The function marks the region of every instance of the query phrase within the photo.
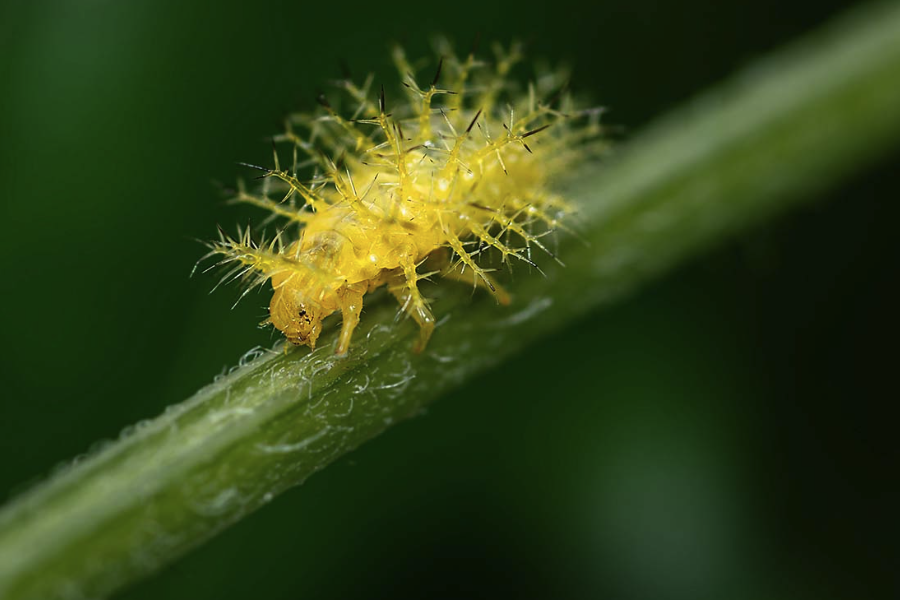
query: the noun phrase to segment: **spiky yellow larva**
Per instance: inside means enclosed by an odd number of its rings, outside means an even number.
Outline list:
[[[462,62],[444,48],[431,84],[423,89],[418,85],[401,49],[393,53],[409,102],[387,107],[383,86],[376,100],[370,99],[371,76],[362,89],[345,80],[341,85],[356,105],[350,116],[343,116],[322,97],[318,113],[291,116],[276,141],[291,144],[294,158],[291,170],[281,169],[276,151],[274,168],[253,167],[262,170],[263,190],[250,194],[240,185],[236,200],[258,206],[298,227],[295,238],[282,229],[271,241],[253,241],[248,228],[233,239],[221,231],[208,256],[223,256],[214,266],[234,264],[222,280],[245,279],[248,290],[269,280],[274,290],[268,321],[293,344],[314,348],[325,317],[340,309],[344,321],[336,353],[346,354],[360,317],[364,295],[384,284],[421,328],[415,350],[424,350],[436,321],[417,284],[422,278],[435,274],[487,288],[504,305],[511,299],[477,260],[486,248],[500,254],[505,263],[514,258],[531,264],[531,247],[547,250],[540,238],[559,226],[568,209],[566,203],[548,190],[548,180],[583,157],[582,142],[599,134],[598,111],[573,111],[561,73],[544,75],[519,96],[505,78],[520,53],[515,45],[508,53],[496,48],[497,59],[492,67],[469,56]],[[304,153],[314,170],[310,180],[298,178],[298,156]],[[426,258],[433,272],[420,272]],[[512,236],[521,242],[516,248],[508,244]],[[449,80],[447,89],[437,85]],[[302,138],[295,129],[307,131]]]

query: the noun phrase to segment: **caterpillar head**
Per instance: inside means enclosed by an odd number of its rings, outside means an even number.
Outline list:
[[[285,285],[275,289],[270,306],[270,315],[269,320],[271,324],[285,335],[289,342],[295,345],[307,345],[313,350],[322,329],[322,321],[329,311],[325,311],[318,303],[308,300],[292,286]]]

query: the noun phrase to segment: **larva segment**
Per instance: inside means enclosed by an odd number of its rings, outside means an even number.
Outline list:
[[[247,191],[241,184],[233,200],[267,210],[270,218],[292,226],[266,241],[255,242],[247,227],[233,239],[222,232],[207,256],[220,258],[213,266],[227,269],[220,283],[238,279],[247,286],[242,296],[255,286],[270,282],[273,290],[268,321],[293,344],[315,347],[327,315],[340,311],[343,321],[336,352],[348,353],[366,294],[384,284],[421,330],[415,349],[424,350],[435,328],[435,318],[419,287],[422,279],[435,274],[491,291],[501,305],[510,303],[510,295],[493,279],[485,257],[491,256],[508,265],[519,261],[537,269],[531,252],[535,247],[556,259],[542,239],[556,229],[567,229],[568,204],[548,190],[550,182],[585,157],[600,132],[599,111],[577,109],[566,91],[566,74],[543,73],[521,93],[509,77],[522,53],[517,45],[507,50],[497,46],[493,63],[479,61],[473,52],[460,61],[444,41],[426,79],[417,79],[413,65],[399,48],[393,52],[407,102],[401,102],[370,77],[361,87],[348,80],[338,84],[352,106],[343,112],[321,95],[316,112],[288,116],[284,132],[273,138],[282,149],[286,144],[293,159],[291,169],[282,168],[276,151],[273,168],[249,166],[262,171],[260,190]],[[420,267],[427,260],[438,272]]]

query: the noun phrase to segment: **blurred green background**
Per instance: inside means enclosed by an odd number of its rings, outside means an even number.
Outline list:
[[[574,325],[438,402],[426,416],[396,427],[156,576],[121,595],[127,599],[328,598],[608,598],[875,597],[896,588],[898,454],[892,406],[896,385],[896,230],[900,176],[895,155],[814,205],[672,273],[623,304]],[[576,68],[572,86],[611,108],[608,120],[632,133],[660,113],[854,3],[838,0],[634,1],[407,2],[355,3],[67,0],[4,3],[0,9],[0,193],[4,229],[0,361],[0,493],[10,495],[97,442],[189,395],[255,345],[270,345],[275,337],[253,325],[265,315],[266,296],[253,296],[232,312],[233,288],[207,297],[213,277],[187,277],[217,222],[229,227],[247,214],[223,204],[213,180],[230,185],[242,174],[235,160],[269,164],[267,141],[286,110],[308,107],[346,61],[358,79],[371,70],[390,83],[387,42],[401,40],[413,56],[427,53],[431,34],[444,32],[466,49],[479,31],[483,40],[526,39],[531,56],[567,61]]]

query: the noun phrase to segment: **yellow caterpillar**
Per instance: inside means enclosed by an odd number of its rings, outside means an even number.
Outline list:
[[[599,110],[575,110],[562,73],[546,73],[521,91],[506,79],[520,55],[519,46],[506,50],[496,46],[493,64],[478,61],[472,54],[460,61],[445,46],[429,85],[421,87],[401,48],[392,56],[402,79],[406,102],[388,101],[383,88],[371,95],[372,77],[360,88],[349,81],[340,82],[352,108],[343,115],[322,96],[317,113],[292,115],[274,142],[291,144],[294,159],[291,169],[282,169],[276,151],[274,169],[246,165],[263,171],[261,190],[251,194],[240,184],[235,200],[264,208],[288,223],[269,240],[254,241],[247,227],[235,239],[222,232],[206,257],[222,256],[212,267],[233,265],[220,282],[243,278],[249,290],[270,280],[273,289],[268,322],[281,331],[292,344],[314,348],[325,317],[340,309],[343,319],[337,354],[346,354],[360,317],[364,295],[384,284],[421,328],[415,351],[424,350],[436,321],[418,286],[421,279],[437,274],[488,289],[502,305],[511,300],[478,259],[487,250],[500,254],[504,263],[516,259],[535,266],[530,257],[532,246],[550,253],[540,238],[560,226],[570,207],[548,189],[548,181],[584,156],[583,142],[599,135]],[[311,172],[306,180],[297,175],[303,168]],[[419,272],[426,260],[431,271]]]

